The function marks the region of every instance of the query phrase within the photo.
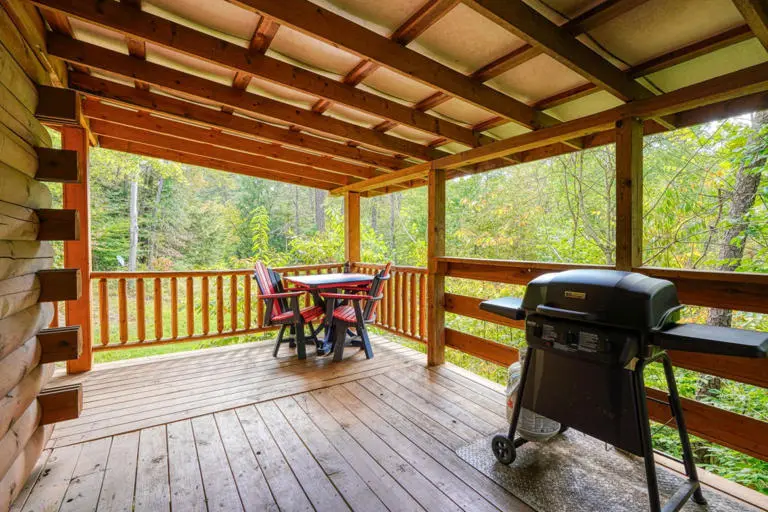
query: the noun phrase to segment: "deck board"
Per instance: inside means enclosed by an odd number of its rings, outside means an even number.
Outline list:
[[[85,406],[82,418],[57,425],[50,444],[12,510],[155,511],[169,510],[254,511],[332,511],[350,509],[357,511],[530,511],[525,504],[457,456],[454,449],[505,426],[503,390],[498,386],[450,365],[427,369],[424,354],[374,336],[375,358],[367,361],[361,353],[351,349],[342,363],[311,356],[300,362],[287,349],[280,358],[271,358],[271,344],[255,344],[101,365],[82,377],[58,376],[57,382],[83,381]]]

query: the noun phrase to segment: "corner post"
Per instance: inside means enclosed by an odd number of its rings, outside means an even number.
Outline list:
[[[360,194],[356,192],[345,192],[344,197],[344,212],[345,246],[345,261],[353,263],[360,262],[361,256],[360,225]]]
[[[635,118],[626,118],[616,123],[616,262],[616,268],[620,270],[629,271],[642,265],[643,213],[643,124],[642,120]]]
[[[427,347],[428,365],[433,366],[443,364],[445,360],[445,311],[444,306],[445,278],[443,265],[437,259],[445,255],[445,211],[446,189],[446,172],[442,169],[432,169],[428,176],[428,200],[427,255],[428,259],[427,314]]]
[[[74,126],[63,126],[62,131],[62,149],[77,151],[80,162],[81,175],[79,183],[64,183],[63,188],[63,208],[68,209],[75,209],[79,212],[80,236],[78,241],[64,241],[64,264],[66,268],[79,268],[82,281],[82,293],[79,300],[65,302],[66,319],[67,325],[80,325],[82,334],[82,350],[80,358],[67,362],[67,373],[78,373],[91,370],[93,361],[92,349],[91,294],[90,276],[92,268],[91,263],[90,218],[90,197],[88,165],[89,140],[85,128]]]

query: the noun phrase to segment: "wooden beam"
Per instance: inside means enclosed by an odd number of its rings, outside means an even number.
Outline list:
[[[274,179],[279,180],[281,175],[289,175],[297,177],[304,177],[317,181],[326,182],[330,184],[345,184],[352,183],[354,179],[348,176],[320,170],[311,167],[268,158],[262,156],[222,147],[147,131],[132,127],[101,120],[92,120],[91,124],[93,132],[97,134],[183,152],[194,155],[213,158],[255,168],[262,171],[274,174]]]
[[[734,5],[738,8],[742,15],[754,34],[768,51],[768,4],[763,0],[733,0]]]
[[[479,145],[478,137],[468,128],[421,112],[415,113],[411,108],[383,97],[334,80],[313,72],[250,50],[164,19],[114,2],[108,4],[95,0],[74,3],[64,0],[35,0],[38,6],[77,17],[143,41],[147,41],[227,68],[241,75],[236,81],[244,80],[243,76],[257,76],[277,84],[350,107],[385,119],[472,146]]]
[[[264,54],[270,46],[272,41],[276,35],[280,25],[267,17],[260,17],[248,48],[249,52],[253,54]],[[250,82],[253,75],[242,71],[237,71],[233,79],[233,87],[242,90],[246,90]]]
[[[351,192],[344,195],[344,217],[345,239],[345,261],[350,262],[361,262],[360,212],[360,193]]]
[[[90,273],[92,269],[91,260],[90,213],[90,193],[88,163],[89,142],[85,129],[66,125],[62,130],[61,144],[63,149],[77,151],[80,157],[81,183],[63,184],[63,208],[78,210],[80,224],[80,237],[78,241],[68,241],[64,243],[64,265],[69,268],[76,268],[80,270],[81,285],[82,293],[78,300],[69,301],[65,304],[66,320],[68,325],[80,325],[82,330],[82,355],[76,360],[67,362],[67,373],[78,373],[90,370],[93,364],[91,325],[91,298]]]
[[[531,150],[558,143],[571,139],[598,133],[610,129],[619,120],[630,117],[647,118],[660,117],[768,91],[768,62],[724,75],[661,95],[639,100],[595,114],[499,141],[436,160],[432,163],[437,168],[452,169]],[[422,164],[391,173],[385,177],[378,177],[346,187],[347,190],[368,191],[394,183],[398,183],[423,176],[429,167]]]
[[[66,268],[64,269],[50,269],[38,271],[36,274],[40,287],[38,302],[75,301],[79,300],[83,295],[84,287],[82,281],[82,272],[77,268]]]
[[[298,185],[329,190],[334,186],[328,183],[289,175],[281,175],[278,179],[276,174],[249,166],[207,157],[204,157],[166,148],[104,136],[99,140],[102,148],[150,157],[168,160],[206,168],[241,174],[253,177],[275,181],[277,180]]]
[[[529,44],[524,45],[504,55],[475,71],[471,76],[478,81],[484,82],[492,79],[544,53],[539,47],[535,47]]]
[[[358,178],[367,178],[375,175],[369,168],[302,151],[294,150],[223,132],[218,130],[180,122],[138,111],[133,111],[100,102],[93,99],[87,99],[83,108],[86,117],[95,121],[101,120],[158,134],[217,146],[294,164],[314,167],[342,175]]]
[[[653,94],[591,49],[576,39],[569,33],[555,24],[520,0],[467,0],[466,4],[524,40],[532,46],[539,47],[551,57],[592,81],[625,101],[630,101],[649,97]]]
[[[235,4],[258,13],[270,16],[283,24],[356,54],[361,57],[449,94],[529,128],[537,128],[558,122],[554,118],[538,112],[521,102],[483,85],[479,85],[477,81],[401,45],[358,24],[306,0],[287,0],[276,2],[269,0],[230,0]]]
[[[49,53],[69,62],[81,63],[91,68],[116,74],[128,78],[135,78],[155,86],[197,97],[202,101],[213,102],[247,112],[322,133],[326,133],[373,147],[426,160],[433,158],[437,151],[416,143],[384,134],[343,121],[302,109],[286,103],[242,91],[202,78],[128,56],[90,44],[81,42],[58,34],[51,34],[48,43]]]
[[[40,425],[47,425],[64,421],[78,418],[82,410],[83,394],[82,383],[77,383],[45,389],[41,391],[37,398],[41,407],[41,414]]]
[[[44,329],[37,334],[37,339],[41,348],[40,364],[75,360],[80,357],[82,350],[82,331],[80,326],[69,326],[67,327],[61,327]]]
[[[61,124],[78,125],[80,121],[80,101],[75,91],[67,89],[42,85],[37,85],[37,91],[38,101],[35,110],[35,116],[39,121],[55,124]]]
[[[81,229],[82,227],[78,210],[74,209],[39,209],[35,211],[39,221],[39,228],[37,236],[37,240],[44,241],[79,241],[81,237]]]
[[[427,236],[427,256],[428,266],[427,289],[427,351],[428,365],[432,366],[444,364],[445,359],[445,307],[444,302],[445,282],[444,268],[437,259],[445,255],[446,189],[446,172],[441,169],[434,169],[429,172],[427,204],[428,215]]]
[[[390,37],[390,39],[404,46],[410,43],[426,31],[430,27],[456,6],[461,0],[429,0],[415,13],[399,27],[395,31]]]
[[[227,114],[187,101],[136,89],[80,73],[70,73],[70,85],[90,97],[103,99],[147,112],[157,113],[184,122],[192,122],[212,128],[225,130],[249,137],[254,137],[279,144],[312,151],[330,156],[358,162],[365,165],[393,169],[403,168],[406,164],[401,160],[388,155],[327,140],[327,139],[278,127],[251,119]],[[372,177],[382,173],[369,168]]]
[[[617,269],[627,271],[642,265],[643,211],[643,122],[636,118],[627,118],[616,123],[616,233],[615,237],[616,253],[615,260]]]
[[[76,183],[80,182],[80,164],[77,152],[66,150],[41,147],[34,148],[38,158],[38,168],[34,178],[39,181],[65,183]]]

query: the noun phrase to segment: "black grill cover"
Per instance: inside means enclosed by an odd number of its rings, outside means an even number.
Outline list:
[[[677,320],[681,308],[674,284],[670,281],[648,277],[642,274],[609,270],[571,270],[562,272],[545,274],[531,281],[527,287],[521,307],[528,312],[536,312],[549,316],[639,330],[645,332],[660,328]]]

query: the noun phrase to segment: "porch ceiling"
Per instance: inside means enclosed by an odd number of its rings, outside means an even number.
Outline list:
[[[89,96],[85,111],[105,147],[172,158],[226,170],[327,189],[345,186],[515,136],[592,115],[623,104],[669,92],[768,61],[766,20],[760,0],[514,0],[397,0],[383,4],[369,0],[210,0],[202,4],[193,0],[134,0],[119,2],[92,0],[33,0],[50,24],[49,53],[70,63],[70,86]],[[460,172],[487,170],[531,158],[527,155],[507,155],[460,168]],[[559,141],[547,151],[584,148],[585,140]],[[422,177],[399,181],[397,188],[423,184]],[[207,144],[217,147],[204,155],[199,153]],[[123,111],[113,118],[106,111],[119,108]],[[382,190],[366,187],[365,194]]]

